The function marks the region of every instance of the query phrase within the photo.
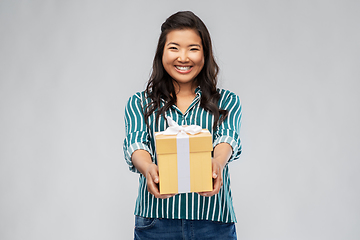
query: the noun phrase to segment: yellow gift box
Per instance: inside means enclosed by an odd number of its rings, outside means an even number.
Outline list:
[[[157,160],[159,171],[159,184],[160,194],[172,194],[188,192],[200,192],[211,191],[213,190],[212,179],[212,174],[211,153],[213,149],[212,146],[212,136],[208,130],[205,129],[196,134],[191,134],[181,131],[175,135],[166,135],[159,133],[155,135]]]

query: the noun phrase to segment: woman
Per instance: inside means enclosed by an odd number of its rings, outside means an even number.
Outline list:
[[[153,70],[145,91],[137,93],[130,98],[125,110],[126,137],[124,141],[124,155],[131,171],[140,173],[138,196],[135,209],[135,239],[236,239],[235,224],[236,220],[232,202],[228,166],[229,162],[238,158],[241,152],[241,145],[239,134],[241,115],[241,105],[238,96],[227,90],[217,89],[217,81],[218,67],[214,59],[209,32],[203,22],[192,12],[186,11],[176,13],[169,17],[161,26],[161,31],[153,64]],[[169,116],[180,125],[199,125],[203,128],[207,128],[213,134],[213,156],[212,160],[213,178],[213,190],[209,192],[196,193],[168,194],[160,194],[158,186],[159,180],[157,162],[155,152],[154,133],[165,130],[167,125],[165,116]]]

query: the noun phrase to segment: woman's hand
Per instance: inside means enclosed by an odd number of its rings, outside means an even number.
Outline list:
[[[147,183],[147,188],[148,192],[149,192],[157,198],[159,198],[163,199],[171,197],[175,195],[176,194],[160,194],[158,184],[159,182],[158,167],[156,164],[152,163],[148,165],[145,175]]]
[[[219,143],[214,149],[214,156],[212,160],[212,170],[213,186],[213,190],[208,192],[200,192],[199,195],[209,197],[219,193],[220,189],[221,188],[223,184],[222,175],[223,169],[230,158],[232,154],[232,147],[227,143]]]
[[[199,192],[199,193],[201,196],[210,197],[218,193],[219,193],[220,189],[223,184],[222,177],[222,172],[223,168],[221,164],[215,159],[213,157],[212,162],[212,170],[213,186],[213,190],[208,192]]]
[[[174,196],[174,194],[160,194],[158,185],[159,181],[159,179],[158,166],[152,162],[151,156],[150,155],[147,151],[140,149],[138,150],[137,150],[133,153],[131,158],[134,165],[145,177],[147,182],[147,188],[149,192],[157,198],[161,198],[163,199],[168,198]]]

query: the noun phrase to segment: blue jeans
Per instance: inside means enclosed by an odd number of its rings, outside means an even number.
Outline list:
[[[134,239],[137,240],[152,240],[150,239],[163,240],[171,239],[178,240],[199,240],[203,239],[210,240],[237,240],[235,225],[234,223],[227,223],[199,220],[164,219],[150,218],[146,218],[138,216],[135,216],[135,220]]]

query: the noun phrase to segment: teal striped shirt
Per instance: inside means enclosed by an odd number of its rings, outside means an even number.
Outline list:
[[[227,163],[223,171],[223,185],[218,194],[211,197],[203,197],[196,193],[185,193],[179,194],[167,199],[162,199],[156,198],[147,191],[146,179],[141,173],[139,177],[139,183],[138,196],[136,202],[134,215],[151,218],[161,218],[218,221],[227,223],[236,221],[232,200],[230,185],[230,177]],[[225,142],[232,146],[233,152],[229,162],[239,158],[242,149],[239,134],[242,114],[240,101],[238,96],[227,90],[218,89],[221,96],[218,104],[221,109],[225,109],[229,111],[228,116],[220,126],[219,124],[215,132],[212,127],[213,126],[214,118],[212,114],[200,107],[201,91],[199,87],[195,90],[196,96],[184,115],[174,104],[165,114],[169,116],[180,125],[190,125],[195,124],[207,129],[212,133],[213,139],[213,147],[220,143]],[[165,130],[167,126],[166,120],[161,116],[155,125],[155,112],[148,119],[150,129],[146,126],[142,109],[144,105],[148,104],[150,100],[146,98],[144,92],[139,92],[130,97],[125,109],[125,120],[126,136],[123,147],[125,159],[131,171],[139,173],[139,171],[132,165],[131,156],[134,151],[141,149],[148,151],[150,154],[154,163],[157,163],[155,151],[154,133]],[[161,106],[165,105],[163,101]]]

